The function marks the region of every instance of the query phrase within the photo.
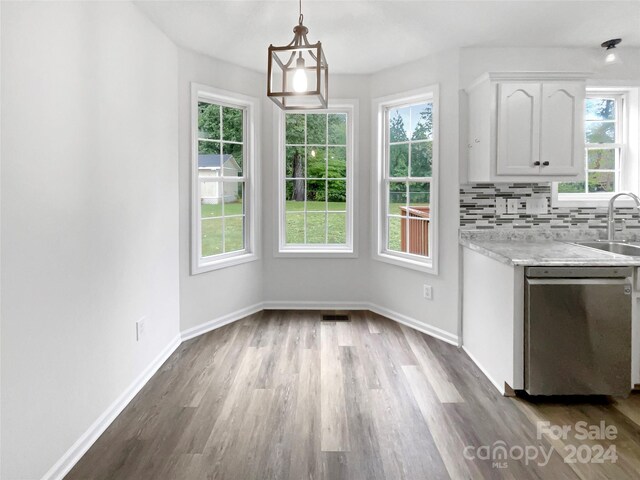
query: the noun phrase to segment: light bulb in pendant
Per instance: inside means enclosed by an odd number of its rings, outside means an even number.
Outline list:
[[[306,92],[308,83],[305,68],[305,63],[303,57],[298,57],[296,64],[296,70],[294,74],[293,81],[293,88],[295,92]]]
[[[617,45],[621,43],[621,39],[611,39],[601,44],[601,47],[605,48],[604,63],[606,66],[611,65],[618,64],[622,63],[620,56],[616,48]]]
[[[605,59],[605,64],[609,65],[614,64],[621,63],[620,60],[619,56],[616,51],[611,51],[606,54]]]

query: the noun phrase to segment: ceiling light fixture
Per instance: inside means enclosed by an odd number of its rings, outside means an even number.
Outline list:
[[[306,109],[323,109],[328,107],[328,66],[320,41],[311,45],[307,39],[308,28],[303,25],[303,15],[301,9],[301,0],[299,0],[299,18],[298,25],[293,28],[294,38],[287,46],[269,46],[268,53],[267,96],[283,110]]]
[[[606,48],[605,53],[604,61],[605,65],[610,65],[622,63],[620,56],[617,50],[616,51],[616,46],[621,43],[622,40],[619,38],[617,39],[613,39],[606,41],[601,44],[601,47]]]

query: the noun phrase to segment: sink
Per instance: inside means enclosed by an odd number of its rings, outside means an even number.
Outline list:
[[[574,244],[578,245],[593,248],[612,253],[629,256],[640,256],[640,246],[628,244],[627,243],[611,241],[591,241],[587,242],[577,242]]]

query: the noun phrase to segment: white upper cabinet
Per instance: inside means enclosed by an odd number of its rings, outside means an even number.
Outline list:
[[[497,85],[499,91],[498,108],[498,129],[497,138],[498,142],[497,159],[497,174],[514,176],[523,175],[538,175],[540,171],[540,95],[540,84],[534,83],[501,83]]]
[[[546,175],[578,175],[584,171],[585,144],[584,139],[584,108],[585,88],[584,84],[566,83],[542,83],[542,106],[540,152],[540,158],[542,169]]]
[[[493,73],[485,75],[467,90],[469,97],[468,150],[468,181],[473,182],[490,182],[578,180],[584,175],[584,130],[583,117],[586,73],[567,73],[545,72],[541,73]]]

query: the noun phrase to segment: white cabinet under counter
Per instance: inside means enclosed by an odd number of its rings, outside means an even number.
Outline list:
[[[524,335],[524,277],[523,268],[505,264],[469,248],[463,248],[463,304],[462,347],[488,378],[502,394],[509,393],[509,389],[520,390],[524,388],[524,345],[523,341]]]
[[[502,72],[484,74],[466,90],[468,95],[468,181],[475,182],[551,181],[580,181],[584,173],[584,124],[583,119],[586,73],[580,72]]]
[[[526,272],[528,267],[541,266],[559,270],[563,267],[573,267],[584,270],[592,266],[596,270],[606,267],[633,272],[633,279],[628,282],[631,307],[631,337],[630,341],[631,358],[629,388],[640,383],[640,310],[638,306],[640,299],[638,277],[640,258],[612,254],[550,238],[534,240],[491,240],[461,235],[462,255],[462,347],[501,393],[510,394],[515,390],[525,390],[525,349],[526,327],[525,316],[526,296],[525,292]]]

